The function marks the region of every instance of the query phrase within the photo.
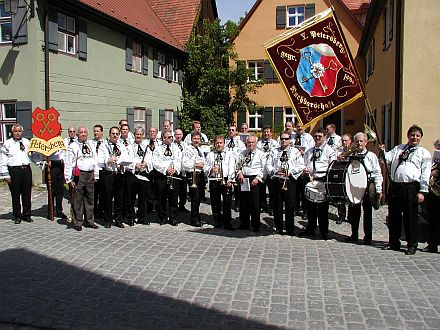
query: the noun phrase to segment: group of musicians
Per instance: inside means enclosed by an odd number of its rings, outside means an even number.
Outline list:
[[[200,202],[204,197],[205,185],[209,183],[212,213],[216,227],[232,230],[231,219],[232,199],[239,208],[240,229],[252,229],[255,233],[260,231],[260,214],[262,210],[274,215],[274,234],[294,235],[294,216],[300,214],[308,217],[306,228],[299,235],[313,237],[318,226],[321,239],[328,240],[328,218],[329,200],[318,191],[316,198],[309,197],[314,194],[313,186],[325,182],[330,164],[336,160],[350,162],[354,160],[362,163],[375,190],[374,196],[366,192],[360,203],[348,205],[348,218],[353,231],[346,241],[358,242],[358,230],[363,207],[364,244],[372,244],[372,203],[381,199],[383,178],[378,158],[373,152],[367,150],[368,138],[362,131],[353,136],[354,145],[350,146],[351,136],[347,134],[342,137],[336,134],[334,123],[314,130],[313,136],[305,132],[301,126],[288,121],[277,139],[272,138],[272,127],[264,127],[261,140],[246,131],[247,125],[241,125],[241,137],[235,125],[229,126],[227,137],[216,135],[212,151],[206,135],[201,132],[200,122],[194,120],[191,133],[183,139],[182,129],[170,130],[171,122],[164,120],[161,133],[155,128],[149,128],[148,135],[141,126],[131,131],[127,121],[121,120],[118,126],[111,127],[105,139],[102,125],[94,125],[93,139],[89,139],[86,127],[69,128],[65,142],[67,149],[46,158],[34,154],[28,155],[29,141],[22,136],[24,130],[20,124],[12,125],[12,137],[2,146],[0,177],[9,184],[12,200],[14,221],[18,224],[22,221],[32,221],[30,200],[32,179],[30,164],[32,160],[46,170],[50,165],[52,176],[52,189],[56,206],[56,217],[65,218],[62,208],[62,184],[67,183],[70,189],[72,225],[75,230],[81,231],[83,227],[98,228],[94,221],[95,216],[103,219],[105,229],[113,225],[124,229],[124,224],[149,224],[148,213],[156,208],[161,224],[177,225],[177,211],[185,211],[188,190],[191,202],[191,226],[202,227],[199,211]],[[389,249],[400,250],[400,230],[403,221],[407,243],[406,254],[415,254],[417,246],[418,216],[416,206],[427,198],[430,176],[438,177],[438,166],[433,167],[430,153],[419,144],[424,132],[420,127],[413,125],[408,130],[408,142],[383,153],[384,159],[390,166],[389,215]],[[439,244],[437,219],[431,219],[432,235],[425,251],[436,252]],[[431,215],[438,211],[438,195],[429,194]],[[346,211],[339,207],[339,222]],[[267,203],[266,189],[270,194]]]

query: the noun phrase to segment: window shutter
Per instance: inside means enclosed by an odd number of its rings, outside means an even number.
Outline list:
[[[178,69],[179,67],[178,76],[178,83],[181,84],[182,84],[183,80],[183,74],[182,65],[182,61],[178,61]]]
[[[166,58],[166,79],[168,82],[172,82],[173,70],[172,62],[172,58],[167,55]]]
[[[86,61],[87,59],[87,24],[84,20],[79,20],[78,23],[78,36],[79,40],[78,45],[78,55],[79,59]]]
[[[54,52],[58,52],[58,13],[54,11],[50,11],[48,14],[48,38],[49,50]]]
[[[16,15],[12,15],[12,41],[13,45],[24,44],[28,43],[27,28],[27,6],[24,0],[19,0],[18,5],[18,11]]]
[[[237,112],[237,127],[241,126],[242,123],[247,123],[246,118],[246,111],[241,111]]]
[[[16,104],[16,113],[17,123],[22,125],[23,127],[23,135],[24,137],[29,139],[33,137],[31,125],[32,127],[32,102],[30,101],[17,101]]]
[[[393,28],[394,10],[394,0],[390,0],[389,5],[390,6],[389,10],[390,10],[389,14],[390,18],[389,33],[389,40],[390,42],[393,38]]]
[[[164,109],[160,109],[159,112],[159,125],[162,129],[162,124],[165,119],[165,111]]]
[[[284,126],[283,115],[283,108],[281,107],[275,107],[274,110],[274,127]]]
[[[315,14],[315,4],[313,3],[309,4],[306,4],[305,9],[305,19],[307,19],[314,16]]]
[[[286,27],[286,7],[284,6],[277,6],[276,9],[276,28],[278,29],[282,29]]]
[[[157,78],[159,74],[158,56],[158,52],[155,48],[153,51],[153,77]]]
[[[264,60],[264,78],[266,82],[273,82],[274,73],[270,63],[269,60]]]
[[[150,109],[146,109],[145,113],[146,115],[145,121],[146,123],[146,136],[148,136],[149,127],[150,129],[152,126],[152,110]]]
[[[143,54],[142,65],[142,71],[143,75],[147,75],[148,73],[148,47],[144,45],[142,50]]]
[[[132,51],[133,46],[133,42],[132,38],[127,38],[126,41],[126,62],[125,67],[127,71],[132,71],[132,63],[133,49]]]
[[[173,128],[175,131],[178,127],[179,129],[179,115],[177,110],[173,111]]]
[[[271,107],[265,107],[263,113],[263,128],[264,126],[268,126],[272,127],[273,122],[272,124],[273,108]]]
[[[130,130],[133,130],[134,126],[134,108],[127,108],[126,111],[126,117],[128,124],[130,128]]]

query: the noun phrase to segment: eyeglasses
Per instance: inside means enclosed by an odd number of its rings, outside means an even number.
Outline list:
[[[75,131],[68,131],[68,133],[75,133]]]
[[[282,138],[284,137],[280,138],[280,140],[290,140],[290,138],[289,137],[285,138],[286,137]]]
[[[317,139],[323,138],[323,135],[315,135],[314,138]]]
[[[229,129],[229,131],[235,131],[235,129]]]
[[[111,135],[119,135],[119,132],[112,132]]]
[[[167,136],[169,137],[165,137],[165,139],[172,139],[174,137],[171,136]]]

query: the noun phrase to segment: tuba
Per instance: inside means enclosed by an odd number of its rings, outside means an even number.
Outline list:
[[[440,176],[439,174],[436,178],[432,175],[431,174],[429,181],[429,191],[430,191],[435,195],[439,197],[440,197]],[[440,163],[434,163],[431,170],[432,171],[436,170],[440,172]]]
[[[368,125],[364,124],[364,134],[367,136],[367,140],[368,144],[375,144],[377,141],[377,136],[376,134]],[[340,155],[340,157],[345,158],[357,152],[358,151],[358,147],[356,143],[354,141],[349,147],[347,150],[343,151]]]

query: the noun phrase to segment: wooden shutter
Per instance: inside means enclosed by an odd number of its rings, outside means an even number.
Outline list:
[[[16,104],[16,113],[17,123],[22,125],[23,127],[23,137],[30,139],[33,136],[31,127],[32,125],[32,102],[30,101],[17,101]]]
[[[158,54],[158,52],[155,48],[153,51],[153,77],[157,78],[159,74]]]
[[[182,84],[183,80],[183,72],[182,68],[183,66],[182,61],[179,60],[178,63],[178,69],[179,67],[178,74],[178,83],[181,84]]]
[[[178,127],[179,129],[179,115],[178,110],[174,110],[176,111],[173,111],[173,126],[174,132]]]
[[[148,136],[148,132],[149,130],[152,126],[152,110],[150,109],[146,109],[145,113],[146,115],[145,121],[146,125],[146,136]]]
[[[162,124],[165,119],[165,111],[164,109],[160,109],[159,112],[159,125],[161,128],[162,130]]]
[[[263,128],[264,126],[268,126],[272,127],[273,121],[272,123],[273,112],[273,108],[271,107],[265,107],[263,113],[262,112],[263,118]]]
[[[58,13],[54,11],[50,11],[48,14],[48,38],[49,50],[54,52],[58,52]]]
[[[85,61],[87,60],[87,24],[84,20],[79,20],[78,23],[78,39],[79,37],[78,46],[78,58]]]
[[[132,71],[132,66],[133,46],[133,42],[132,38],[127,38],[126,41],[126,60],[125,67],[127,71]]]
[[[237,112],[237,127],[240,127],[242,123],[247,123],[246,118],[246,111],[241,111]]]
[[[274,73],[270,63],[269,60],[264,60],[264,78],[266,82],[273,82]]]
[[[284,107],[275,107],[274,110],[274,127],[284,126],[284,119],[283,113],[284,115],[283,108]]]
[[[148,47],[144,45],[142,48],[142,73],[143,75],[147,75],[148,73]]]
[[[25,44],[28,42],[27,29],[27,6],[24,0],[19,0],[18,5],[18,11],[16,15],[12,15],[12,45]]]
[[[130,128],[130,130],[133,130],[134,126],[134,108],[127,108],[126,111],[126,117],[128,124]]]
[[[284,29],[286,26],[286,6],[277,6],[276,9],[276,28],[279,29]]]
[[[166,55],[166,79],[168,82],[172,82],[173,72],[173,67],[172,62],[173,64],[172,57]]]
[[[306,4],[305,9],[305,19],[307,19],[314,16],[315,14],[315,4],[313,3],[309,4]]]

